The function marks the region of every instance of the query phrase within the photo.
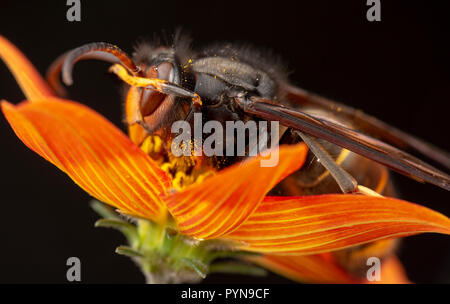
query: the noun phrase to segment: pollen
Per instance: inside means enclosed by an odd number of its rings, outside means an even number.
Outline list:
[[[173,186],[176,190],[180,190],[184,188],[186,184],[192,184],[193,182],[193,176],[186,175],[184,172],[177,172],[172,180]]]
[[[163,153],[162,139],[158,136],[148,136],[143,142],[140,147],[145,153],[154,156],[152,155],[157,155],[161,154],[162,151]]]
[[[164,143],[159,136],[148,136],[141,145],[141,149],[157,162],[161,169],[167,173],[172,178],[172,186],[174,190],[179,191],[193,184],[202,182],[208,177],[214,174],[216,170],[207,163],[209,162],[204,162],[201,156],[195,156],[194,153],[196,142],[192,141],[190,147],[185,147],[181,145],[179,148],[183,151],[188,148],[191,148],[191,156],[174,156],[171,151],[166,151],[164,147],[171,147],[171,143]]]
[[[200,183],[206,178],[214,174],[213,171],[198,165],[199,164],[194,157],[175,157],[170,160],[161,164],[161,169],[168,173],[172,178],[172,185],[174,190],[179,191],[195,183]]]

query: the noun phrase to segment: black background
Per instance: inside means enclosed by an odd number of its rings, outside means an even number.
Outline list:
[[[191,32],[197,46],[216,41],[242,41],[272,49],[288,63],[292,82],[304,88],[359,108],[410,133],[450,151],[448,119],[449,83],[448,8],[443,1],[382,1],[382,22],[366,21],[366,0],[339,1],[253,2],[210,1],[205,3],[185,1],[82,1],[81,22],[67,22],[66,17],[66,1],[1,1],[0,5],[0,33],[17,45],[43,74],[57,55],[88,42],[103,41],[114,43],[130,53],[138,38],[150,38],[164,30],[170,34],[178,25]],[[82,281],[88,283],[143,282],[143,278],[131,261],[114,253],[114,248],[125,242],[120,234],[111,230],[93,228],[97,216],[87,204],[90,198],[67,177],[37,155],[29,151],[14,135],[5,119],[0,117],[1,159],[0,282],[65,282],[66,258],[73,256],[80,257],[82,264]],[[418,282],[450,282],[450,243],[448,237],[433,233],[406,238],[399,252],[411,280]],[[95,109],[121,127],[121,105],[118,82],[106,72],[108,64],[90,61],[77,64],[74,86],[70,88],[71,99],[80,101]],[[420,184],[395,174],[394,179],[403,198],[422,204],[449,215],[448,193],[434,186]],[[4,64],[0,64],[0,98],[16,103],[25,98]],[[204,282],[290,282],[274,275],[264,279],[254,279],[238,276],[212,275]]]

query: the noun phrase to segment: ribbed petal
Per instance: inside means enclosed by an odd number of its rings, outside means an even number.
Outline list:
[[[55,95],[33,66],[28,60],[16,47],[3,37],[0,34],[0,58],[4,60],[18,82],[27,98],[32,101],[37,100],[41,100]]]
[[[261,160],[266,158],[260,156],[251,158],[243,163],[234,165],[205,180],[199,184],[195,184],[167,198],[167,207],[177,222],[179,230],[185,234],[201,239],[214,238],[219,237],[236,229],[248,218],[259,205],[268,191],[272,189],[279,181],[302,166],[305,160],[308,148],[303,143],[296,145],[279,147],[279,162],[277,166],[271,167],[261,167]]]
[[[262,266],[276,273],[292,280],[307,283],[315,283],[340,284],[359,283],[357,279],[352,277],[334,262],[333,257],[328,254],[320,254],[316,255],[289,256],[271,255],[267,255],[248,258],[249,260]]]
[[[74,102],[55,99],[47,99],[34,102],[24,102],[17,106],[2,101],[2,111],[16,134],[27,146],[66,173],[82,188],[97,199],[114,206],[127,213],[153,219],[159,219],[165,212],[165,207],[160,197],[170,185],[169,178],[148,156],[135,145],[118,129],[102,116],[85,106]]]
[[[361,283],[370,284],[407,284],[411,283],[408,279],[401,263],[397,257],[393,255],[383,260],[381,264],[380,281],[369,281],[365,278],[361,279],[352,276],[348,273],[336,263],[331,253],[322,253],[324,254],[293,256],[272,255],[270,254],[247,258],[247,260],[255,263],[280,275],[295,281],[306,283],[333,284],[357,284]]]
[[[242,249],[267,253],[314,254],[336,250],[381,239],[400,237],[426,232],[432,232],[450,234],[450,220],[445,216],[422,206],[396,199],[358,195],[325,195],[298,197],[267,197],[254,213],[237,230],[224,237],[242,242]]]

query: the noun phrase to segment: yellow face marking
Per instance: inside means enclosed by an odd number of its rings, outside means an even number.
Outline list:
[[[168,81],[156,78],[146,78],[135,76],[129,75],[127,70],[123,66],[119,64],[115,64],[109,68],[109,71],[115,74],[123,81],[131,86],[136,87],[151,87],[157,91],[163,94],[163,86],[171,84]],[[200,106],[203,104],[199,95],[193,92],[194,97],[192,99],[193,103]]]
[[[162,85],[169,83],[166,81],[161,79],[155,78],[146,78],[134,76],[129,75],[127,70],[123,66],[119,64],[115,64],[110,67],[109,71],[115,74],[122,80],[126,83],[132,86],[137,87],[151,87],[158,91],[162,91]]]

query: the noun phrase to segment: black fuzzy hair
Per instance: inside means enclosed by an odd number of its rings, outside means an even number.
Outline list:
[[[149,57],[154,51],[156,49],[160,47],[168,47],[173,49],[175,54],[175,58],[180,65],[186,65],[191,58],[193,57],[193,53],[191,47],[192,40],[190,36],[184,31],[179,28],[174,33],[170,38],[165,34],[161,36],[154,35],[153,39],[141,39],[134,47],[133,58],[136,63],[147,62],[149,61]]]
[[[285,62],[281,58],[281,57],[274,53],[272,49],[259,47],[246,43],[237,43],[229,42],[227,43],[215,43],[201,49],[198,55],[211,57],[215,56],[220,57],[225,57],[242,62],[266,73],[276,82],[287,82],[289,73]]]

